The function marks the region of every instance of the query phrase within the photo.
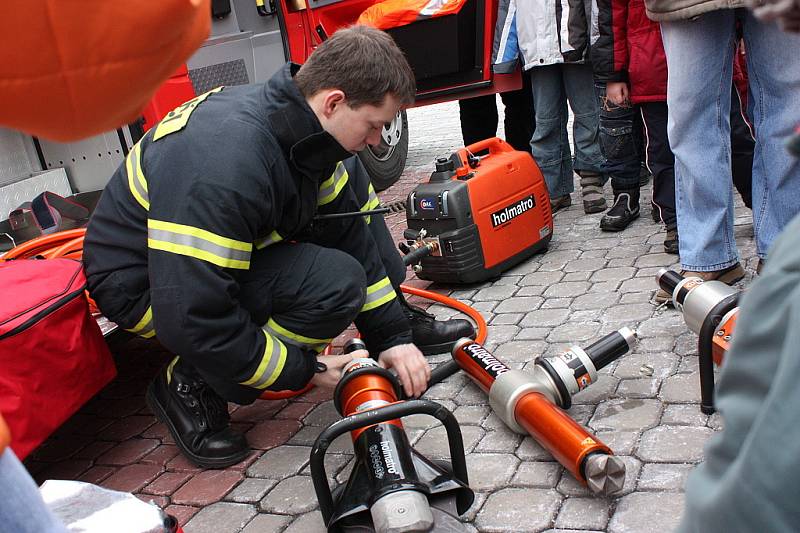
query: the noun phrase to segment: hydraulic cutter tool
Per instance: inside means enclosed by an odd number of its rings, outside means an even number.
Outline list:
[[[562,409],[570,408],[572,396],[597,380],[597,371],[629,351],[636,342],[635,333],[627,327],[607,335],[584,349],[575,346],[555,357],[540,357],[535,360],[533,372],[511,369],[479,344],[469,339],[458,340],[453,352],[453,359],[481,389],[489,395],[490,406],[509,428],[520,434],[529,434],[546,449],[577,479],[595,493],[610,496],[622,491],[625,478],[625,465],[620,458],[614,456],[612,450],[571,418]]]
[[[469,488],[462,438],[458,423],[452,413],[440,404],[426,400],[398,401],[402,391],[396,377],[373,360],[364,358],[355,360],[347,365],[334,393],[334,403],[337,410],[344,418],[332,424],[320,434],[311,450],[311,474],[322,515],[328,531],[393,533],[406,532],[466,532],[465,526],[456,518],[467,510],[473,502],[474,494]],[[452,464],[431,462],[412,448],[403,427],[401,418],[412,414],[427,414],[442,421],[447,433]],[[324,458],[327,448],[336,437],[350,431],[355,453],[355,464],[346,485],[340,485],[331,494],[324,466]],[[345,345],[345,354],[365,347],[361,339],[353,339]]]
[[[738,302],[740,291],[720,281],[705,281],[698,277],[685,277],[671,270],[661,269],[656,276],[657,283],[665,291],[671,295],[675,308],[681,312],[689,329],[698,335],[698,347],[701,396],[701,411],[708,415],[715,411],[713,403],[714,379],[713,363],[720,365],[729,349],[739,310]]]

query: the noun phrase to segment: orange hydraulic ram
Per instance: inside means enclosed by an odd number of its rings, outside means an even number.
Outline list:
[[[605,336],[585,349],[575,346],[555,357],[536,359],[533,372],[510,369],[478,343],[468,339],[458,341],[453,351],[453,360],[488,394],[491,408],[511,429],[521,434],[529,434],[546,449],[577,479],[595,493],[612,496],[622,490],[625,477],[625,465],[609,448],[572,419],[562,409],[570,408],[572,395],[587,387],[597,379],[597,371],[632,349],[636,339],[635,333],[626,327]]]
[[[740,291],[722,282],[714,280],[705,281],[698,277],[685,277],[674,271],[662,269],[656,274],[656,280],[660,287],[670,295],[675,308],[681,312],[689,329],[698,335],[699,370],[701,391],[701,411],[706,414],[714,413],[713,396],[714,384],[713,363],[720,365],[729,349],[739,310],[738,302]]]

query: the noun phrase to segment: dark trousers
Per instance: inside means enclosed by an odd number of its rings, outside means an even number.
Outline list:
[[[535,118],[529,76],[523,75],[523,87],[519,90],[500,93],[501,99],[505,107],[504,122],[506,140],[515,150],[531,152],[530,142],[535,126]],[[459,104],[461,128],[464,145],[468,146],[482,140],[496,136],[499,121],[495,94],[459,100]]]
[[[731,150],[732,178],[735,187],[742,198],[746,207],[752,209],[752,177],[753,155],[755,142],[750,127],[745,118],[745,113],[742,107],[742,103],[735,85],[732,89],[732,98],[730,115],[731,135]]]
[[[648,102],[639,104],[644,128],[646,147],[646,163],[653,177],[653,187],[652,200],[654,208],[658,214],[660,219],[667,227],[672,228],[676,227],[674,163],[674,157],[669,145],[667,134],[667,102]]]
[[[595,87],[599,100],[599,138],[601,151],[605,159],[603,167],[604,172],[610,176],[614,191],[638,189],[641,166],[641,137],[640,124],[637,118],[638,110],[631,104],[620,106],[609,101],[606,97],[606,84],[598,83]]]

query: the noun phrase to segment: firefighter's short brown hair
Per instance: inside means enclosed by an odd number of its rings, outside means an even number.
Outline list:
[[[367,104],[377,106],[382,105],[387,94],[391,94],[404,105],[413,104],[416,91],[414,75],[404,55],[390,36],[382,31],[365,25],[355,25],[337,31],[314,51],[293,78],[303,95],[308,98],[325,89],[339,89],[344,92],[349,106],[354,108]]]

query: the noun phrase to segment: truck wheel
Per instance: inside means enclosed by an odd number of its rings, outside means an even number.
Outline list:
[[[368,146],[358,154],[370,176],[373,186],[377,191],[381,191],[389,187],[397,181],[403,172],[407,158],[409,137],[407,116],[405,111],[401,111],[396,116],[393,121],[383,128],[381,135],[382,139],[380,144],[376,146]]]

